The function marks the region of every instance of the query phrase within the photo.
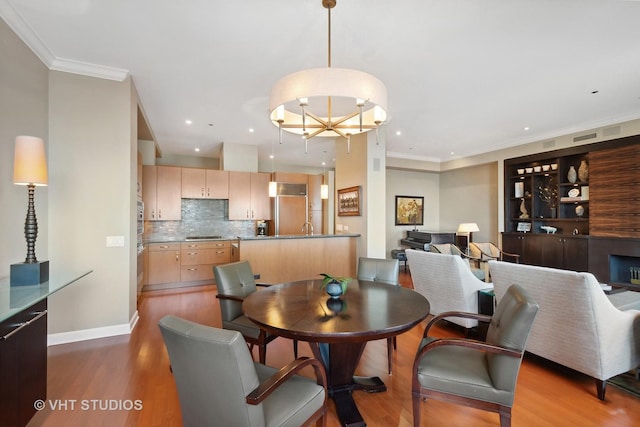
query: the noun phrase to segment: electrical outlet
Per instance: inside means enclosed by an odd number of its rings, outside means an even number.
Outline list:
[[[107,236],[106,239],[106,246],[109,247],[124,247],[124,236]]]

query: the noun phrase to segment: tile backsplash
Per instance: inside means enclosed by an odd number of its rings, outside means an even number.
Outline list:
[[[225,237],[247,237],[256,235],[256,222],[251,220],[243,221],[228,221],[228,200],[216,199],[182,199],[182,221],[145,221],[145,230],[144,239],[149,240],[182,240],[188,236],[204,236],[219,235]]]

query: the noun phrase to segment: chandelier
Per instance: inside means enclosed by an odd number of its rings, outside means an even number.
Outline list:
[[[272,87],[270,98],[270,118],[273,124],[279,128],[279,140],[282,144],[282,132],[286,131],[305,137],[305,153],[307,149],[306,141],[314,137],[331,137],[340,136],[347,139],[349,145],[351,135],[378,129],[386,121],[387,95],[386,87],[380,80],[369,74],[357,70],[331,67],[331,10],[336,4],[336,0],[322,0],[322,5],[328,10],[328,64],[326,68],[316,68],[299,71],[285,76]]]

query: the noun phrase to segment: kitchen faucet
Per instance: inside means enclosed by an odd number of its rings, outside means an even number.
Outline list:
[[[308,235],[312,235],[314,234],[313,230],[313,226],[311,222],[305,222],[300,230],[304,232],[306,226],[307,230],[306,234]],[[310,233],[309,231],[310,229]]]

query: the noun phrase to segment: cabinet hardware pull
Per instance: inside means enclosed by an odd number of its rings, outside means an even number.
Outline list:
[[[195,252],[191,252],[187,254],[191,256],[192,255],[196,255],[199,253]]]
[[[7,334],[1,337],[0,338],[0,339],[5,340],[6,340],[16,333],[30,324],[36,321],[41,318],[47,314],[47,310],[43,310],[45,311],[39,311],[34,313],[35,315],[33,318],[25,322],[19,323],[16,328]]]
[[[221,254],[226,252],[225,251],[216,251],[217,254]]]
[[[196,271],[199,269],[195,268],[187,268],[188,271]]]
[[[179,254],[177,251],[176,256],[176,261],[179,261]]]

